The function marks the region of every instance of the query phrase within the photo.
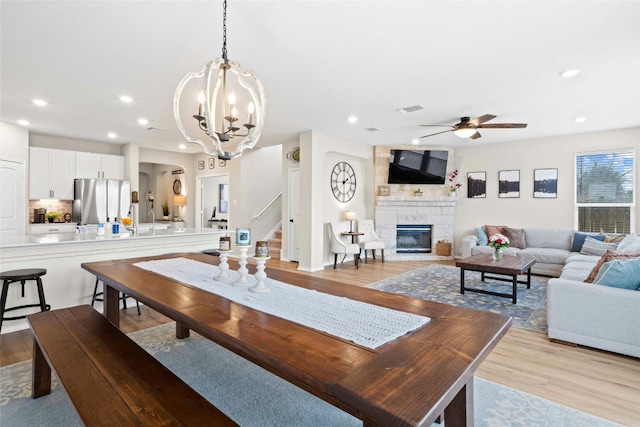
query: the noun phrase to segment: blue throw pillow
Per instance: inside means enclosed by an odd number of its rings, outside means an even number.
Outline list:
[[[597,240],[601,241],[605,241],[605,235],[596,235],[588,234],[577,232],[575,231],[572,245],[571,252],[581,252],[582,247],[587,236]]]
[[[488,244],[488,237],[486,231],[481,227],[476,227],[474,229],[478,239],[480,247],[481,246],[487,246]]]
[[[608,286],[632,290],[636,290],[640,288],[640,258],[624,259],[617,259],[604,263],[600,269],[593,283]]]

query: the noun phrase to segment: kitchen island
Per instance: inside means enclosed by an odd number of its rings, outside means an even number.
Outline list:
[[[87,234],[67,233],[17,236],[12,238],[3,238],[0,244],[0,271],[30,268],[46,268],[48,273],[42,278],[47,302],[53,309],[64,308],[82,304],[90,304],[95,284],[95,277],[79,267],[82,263],[145,256],[152,256],[178,252],[198,252],[204,249],[217,248],[220,236],[226,235],[231,231],[206,228],[178,228],[174,229],[152,230],[135,234],[127,231],[114,235],[98,236],[92,233]],[[7,301],[7,307],[22,305],[29,302],[37,302],[38,298],[36,287],[27,282],[25,286],[25,299],[21,298],[19,285],[10,286]],[[7,333],[29,328],[26,319],[4,322],[1,333]],[[96,303],[95,308],[102,311],[101,303]],[[33,313],[34,308],[23,313]],[[23,314],[20,310],[15,314]]]

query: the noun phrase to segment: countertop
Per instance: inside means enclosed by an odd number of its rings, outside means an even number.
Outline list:
[[[220,230],[209,228],[178,228],[174,229],[167,229],[151,230],[134,234],[129,231],[124,231],[118,234],[108,234],[103,236],[99,236],[93,233],[80,234],[78,233],[59,233],[32,235],[27,235],[3,238],[0,243],[0,248],[3,249],[24,247],[46,245],[56,245],[115,241],[113,242],[122,241],[125,239],[152,239],[162,237],[193,235],[214,234],[218,235],[229,232],[229,230]]]

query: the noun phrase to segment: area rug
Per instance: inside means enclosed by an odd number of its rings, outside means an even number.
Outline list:
[[[393,293],[404,294],[412,297],[501,314],[512,317],[514,327],[545,333],[547,329],[546,318],[546,286],[548,278],[537,276],[531,276],[531,288],[527,289],[525,284],[518,284],[517,297],[517,304],[512,304],[511,298],[507,298],[472,292],[466,292],[460,295],[460,269],[457,267],[434,264],[399,275],[369,285],[366,287]],[[487,279],[484,283],[480,280],[480,272],[465,271],[465,286],[510,294],[512,285],[508,282]]]
[[[176,340],[174,323],[170,323],[130,334],[133,339],[196,390],[242,426],[340,427],[363,426],[361,421],[217,345],[193,332],[189,339]],[[475,425],[480,426],[591,426],[616,426],[616,424],[571,408],[476,377],[474,383]],[[66,394],[54,376],[52,394],[36,399],[31,399],[31,361],[0,368],[0,424],[4,427],[47,426],[77,426],[81,424]]]

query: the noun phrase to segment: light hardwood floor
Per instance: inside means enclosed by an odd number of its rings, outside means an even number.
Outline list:
[[[573,347],[550,342],[545,334],[512,328],[475,373],[479,377],[518,389],[583,411],[628,426],[640,426],[640,359],[582,347]],[[362,264],[358,271],[351,263],[340,264],[336,270],[329,266],[322,271],[310,273],[297,270],[298,264],[269,259],[267,267],[295,271],[303,275],[311,275],[352,285],[363,286],[424,266],[426,262],[382,262],[369,260],[368,264]],[[32,339],[28,330],[2,335],[0,339],[0,367],[30,359],[32,350]],[[171,320],[142,305],[142,315],[138,316],[134,305],[128,309],[121,318],[121,327],[126,333],[166,323]]]

